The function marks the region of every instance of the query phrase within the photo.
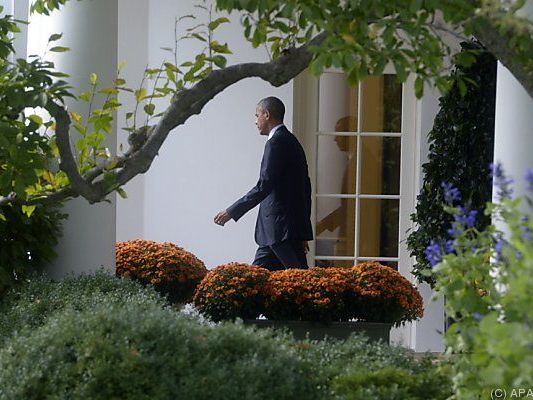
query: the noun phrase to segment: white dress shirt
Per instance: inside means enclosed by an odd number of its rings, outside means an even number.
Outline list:
[[[282,124],[280,124],[271,129],[271,131],[269,133],[268,137],[267,141],[268,140],[273,136],[277,129],[281,127],[282,126],[284,126],[283,122]]]

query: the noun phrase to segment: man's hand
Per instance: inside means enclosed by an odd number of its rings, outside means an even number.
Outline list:
[[[309,243],[308,241],[304,241],[302,242],[304,250],[304,252],[307,254],[308,253],[310,249],[309,248]]]
[[[214,222],[217,224],[222,226],[231,219],[231,216],[226,212],[228,211],[222,210],[224,211],[220,211],[214,218]]]

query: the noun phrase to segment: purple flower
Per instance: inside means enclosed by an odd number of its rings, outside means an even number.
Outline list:
[[[462,198],[461,197],[459,189],[455,188],[451,183],[446,182],[442,182],[441,185],[444,191],[444,196],[446,203],[453,203],[454,201],[458,201]]]
[[[521,236],[524,241],[531,241],[533,237],[533,231],[527,226],[521,226],[522,234]]]
[[[510,198],[514,190],[510,187],[513,182],[512,179],[505,176],[502,165],[498,162],[499,163],[491,163],[490,165],[491,175],[493,179],[494,184],[497,190],[497,196],[500,198]]]
[[[459,213],[455,214],[454,216],[454,220],[458,223],[466,225],[469,228],[473,227],[475,224],[478,211],[474,210],[466,211],[463,207],[459,207]]]
[[[442,259],[442,254],[441,247],[436,241],[432,240],[431,240],[429,245],[426,249],[424,253],[427,259],[431,266],[434,266],[439,263]]]
[[[473,319],[478,322],[483,318],[483,315],[482,314],[478,312],[474,312],[473,315]]]
[[[495,243],[494,247],[495,251],[495,257],[496,261],[501,261],[503,257],[503,250],[505,245],[505,241],[502,237],[501,233],[495,237]]]
[[[454,241],[452,240],[447,240],[445,243],[444,249],[446,253],[452,253],[454,250]]]
[[[527,168],[524,174],[524,178],[528,184],[528,190],[529,190],[533,191],[533,168]]]
[[[450,236],[455,237],[459,236],[464,232],[463,229],[455,224],[453,226],[447,230],[447,232]]]

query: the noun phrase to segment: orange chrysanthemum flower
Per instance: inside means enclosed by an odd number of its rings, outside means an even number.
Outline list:
[[[195,288],[207,273],[204,263],[191,253],[172,243],[168,242],[160,243],[148,240],[133,240],[116,243],[116,275],[129,277],[144,284],[152,284],[160,293],[168,294],[170,302],[191,302]]]
[[[264,312],[264,299],[263,288],[269,276],[269,271],[260,267],[239,263],[231,263],[219,266],[208,272],[196,290],[193,301],[198,309],[215,321],[228,319],[232,320],[238,317],[245,319],[254,319]]]

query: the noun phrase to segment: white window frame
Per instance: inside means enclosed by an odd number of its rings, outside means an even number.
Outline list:
[[[356,199],[354,256],[331,256],[317,255],[315,245],[311,246],[310,257],[310,265],[315,265],[315,260],[351,260],[360,262],[369,260],[398,262],[398,271],[412,281],[413,277],[411,276],[412,262],[406,247],[407,232],[411,226],[410,216],[414,210],[416,196],[414,190],[414,184],[416,172],[415,142],[416,120],[416,100],[413,88],[413,80],[411,76],[402,86],[402,113],[401,132],[363,132],[359,122],[356,132],[318,132],[320,80],[307,73],[295,83],[295,107],[294,130],[302,141],[306,150],[310,164],[310,175],[313,186],[313,203],[312,224],[316,228],[316,206],[318,198],[349,198]],[[356,190],[355,194],[340,194],[316,193],[317,176],[316,169],[318,161],[318,138],[320,136],[353,136],[357,138],[357,167]],[[398,257],[365,257],[359,255],[359,243],[360,229],[359,212],[361,199],[392,199],[399,200],[399,215],[398,234],[399,242]],[[396,195],[374,194],[361,194],[361,142],[363,137],[401,137],[400,193]],[[305,105],[297,104],[303,95],[307,98],[308,107],[306,111],[301,109]],[[362,104],[358,101],[358,121],[362,121],[361,114]],[[394,74],[394,69],[390,66],[385,69],[384,74]],[[325,73],[343,73],[337,69],[326,69]],[[358,98],[362,99],[362,85],[358,85]],[[308,94],[300,93],[299,89],[303,89]],[[308,116],[303,118],[299,114]],[[302,88],[303,84],[308,87]]]

